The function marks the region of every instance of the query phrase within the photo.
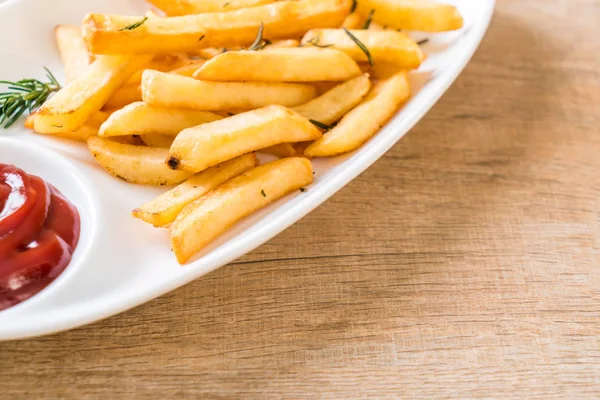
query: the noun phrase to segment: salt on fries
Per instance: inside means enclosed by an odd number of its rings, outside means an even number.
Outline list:
[[[304,158],[293,157],[275,161],[255,168],[229,181],[208,194],[185,207],[172,224],[171,231],[172,248],[179,263],[185,263],[191,257],[236,223],[236,222],[291,192],[308,185],[313,181],[312,167],[310,161]]]
[[[64,66],[67,85],[63,89],[48,70],[49,83],[39,82],[39,90],[15,96],[38,96],[43,105],[26,119],[25,125],[37,132],[85,142],[94,158],[109,173],[132,184],[178,185],[135,209],[132,216],[158,227],[170,227],[173,250],[178,261],[184,263],[239,220],[283,196],[310,184],[314,178],[309,158],[328,157],[355,150],[377,133],[411,95],[407,74],[426,59],[420,45],[399,29],[438,32],[461,28],[464,19],[453,6],[427,0],[149,0],[166,15],[149,12],[139,18],[92,13],[85,17],[81,28],[59,24],[54,31]],[[258,167],[256,152],[273,155],[281,159]],[[1,115],[10,125],[26,108],[16,114]]]
[[[99,136],[118,136],[134,134],[146,135],[157,134],[162,134],[174,137],[184,129],[205,123],[222,119],[222,117],[212,112],[186,109],[164,108],[151,106],[143,102],[135,102],[113,113],[100,127]]]
[[[252,43],[260,27],[264,25],[264,36],[270,39],[288,38],[300,35],[312,28],[339,27],[351,8],[352,0],[299,0],[297,1],[280,1],[270,4],[227,12],[201,14],[166,18],[149,18],[129,17],[101,14],[90,14],[85,17],[83,23],[83,35],[91,51],[95,54],[151,54],[193,51],[208,47],[224,47],[232,45],[246,45]]]
[[[233,51],[224,53],[215,57],[208,61],[194,74],[194,78],[209,81],[247,81],[270,82],[295,82],[344,81],[360,74],[360,67],[346,54],[337,50],[310,48],[277,48],[272,50],[258,51]]]
[[[237,156],[279,144],[306,141],[319,139],[322,134],[308,119],[284,107],[278,106],[268,106],[263,108],[243,113],[224,119],[201,125],[183,130],[176,138],[171,148],[167,163],[171,169],[192,171],[197,172]]]
[[[184,182],[173,189],[160,195],[151,201],[134,210],[133,216],[151,224],[157,227],[161,227],[173,222],[179,213],[190,203],[208,193],[227,181],[259,165],[255,153],[249,153],[224,162],[213,167],[207,169],[191,177]]]
[[[213,111],[237,109],[253,109],[273,104],[285,106],[293,106],[301,104],[310,100],[316,96],[316,90],[312,85],[295,83],[245,82],[221,82],[203,81],[181,76],[149,70],[145,70],[142,80],[142,100],[148,104],[161,107],[186,108]]]

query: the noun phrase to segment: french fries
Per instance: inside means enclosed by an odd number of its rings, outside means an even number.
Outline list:
[[[66,81],[68,83],[81,76],[90,64],[92,60],[88,52],[87,46],[81,35],[81,30],[79,27],[67,25],[57,25],[54,30],[61,59],[64,66]]]
[[[34,124],[36,132],[47,133],[71,132],[81,128],[91,116],[100,110],[115,91],[138,69],[149,60],[150,56],[99,56],[85,71],[82,75],[60,90],[37,110]]]
[[[168,168],[164,163],[165,158],[169,155],[169,150],[164,148],[155,148],[119,143],[112,140],[95,136],[91,136],[87,140],[88,147],[96,161],[108,172],[114,176],[130,183],[155,185],[159,186],[179,184],[191,176],[192,173],[184,171],[174,171]]]
[[[294,157],[275,161],[255,168],[231,180],[185,207],[172,224],[171,231],[171,238],[173,250],[178,261],[182,264],[241,219],[292,192],[312,183],[313,179],[311,162],[307,159]]]
[[[295,156],[296,151],[292,144],[288,143],[283,143],[277,145],[271,146],[260,150],[260,152],[272,155],[281,158],[283,158]]]
[[[136,209],[132,212],[133,216],[153,225],[156,227],[162,227],[174,221],[177,216],[188,204],[192,202],[213,190],[218,186],[231,179],[257,166],[259,163],[255,153],[249,153],[217,165],[199,173],[191,177],[178,186]]]
[[[366,21],[366,18],[360,14],[356,12],[354,12],[349,15],[348,15],[344,21],[341,26],[341,28],[354,29],[362,29]]]
[[[258,6],[275,2],[277,0],[231,0],[227,1],[219,0],[149,0],[149,2],[170,16],[180,16],[192,14],[209,13],[230,11],[238,9]]]
[[[163,148],[170,148],[174,140],[175,137],[161,134],[141,134],[140,137],[144,144],[150,147]]]
[[[113,113],[100,128],[98,136],[117,136],[133,134],[147,135],[160,134],[171,136],[175,136],[184,129],[198,125],[222,119],[219,115],[206,111],[200,111],[185,109],[166,108],[154,107],[142,102],[135,102]]]
[[[148,69],[155,70],[163,72],[168,72],[181,67],[185,66],[190,63],[188,57],[182,54],[172,54],[168,55],[158,55],[142,68],[131,76],[127,83],[130,84],[140,84],[142,75],[144,70]]]
[[[324,94],[300,106],[294,107],[291,109],[308,118],[329,125],[341,119],[344,115],[358,104],[367,93],[371,87],[371,83],[367,75],[362,75],[353,79],[343,83],[335,87]]]
[[[254,109],[273,104],[287,106],[294,106],[307,102],[316,96],[316,89],[309,84],[289,83],[237,82],[214,82],[202,81],[182,76],[154,71],[146,70],[143,75],[142,82],[142,95],[143,101],[150,105],[158,107],[187,108],[191,109],[213,111],[237,109]]]
[[[103,108],[103,109],[108,110],[116,110],[135,102],[141,101],[142,97],[140,84],[136,83],[131,84],[125,84],[120,88],[108,99]]]
[[[338,125],[325,134],[322,138],[310,145],[303,153],[308,157],[327,157],[351,151],[359,147],[376,133],[394,114],[398,109],[410,96],[409,82],[405,73],[398,73],[387,80],[379,82],[359,105],[343,117]]]
[[[205,60],[194,60],[196,61],[192,61],[188,64],[175,69],[168,72],[170,73],[183,76],[192,77],[195,72],[205,63]]]
[[[391,63],[407,69],[415,69],[419,67],[423,60],[424,56],[418,44],[411,39],[404,33],[390,30],[375,31],[373,30],[349,30],[350,34],[356,37],[368,50],[375,64],[382,62]],[[320,45],[333,45],[329,48],[340,50],[347,54],[353,59],[360,62],[364,62],[368,61],[367,54],[353,40],[347,32],[342,29],[318,29],[307,32],[301,43],[317,42]]]
[[[371,10],[375,10],[373,17],[374,21],[397,29],[433,32],[449,31],[459,29],[463,26],[463,18],[455,7],[447,4],[443,4],[436,1],[428,0],[359,0],[357,9],[360,14],[367,15]]]
[[[320,138],[322,134],[309,120],[284,107],[278,106],[269,106],[184,130],[177,136],[170,150],[170,155],[167,162],[170,168],[197,172],[240,155],[279,144],[313,140]]]
[[[340,26],[351,8],[352,0],[300,0],[298,1],[281,1],[261,6],[241,9],[229,12],[201,14],[177,17],[157,18],[128,17],[100,14],[89,14],[84,18],[82,32],[90,50],[95,54],[158,54],[194,51],[202,48],[247,45],[254,41],[260,26],[264,25],[264,38],[275,39],[297,37],[310,29]]]
[[[266,51],[233,51],[224,53],[213,58],[205,63],[194,75],[195,79],[226,82],[231,81],[286,82],[344,81],[360,74],[360,68],[349,56],[342,52],[336,50],[316,48],[277,48]]]

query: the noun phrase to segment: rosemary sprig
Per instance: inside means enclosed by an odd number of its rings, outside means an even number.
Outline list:
[[[148,20],[148,15],[141,20],[135,23],[124,27],[120,29],[119,30],[119,31],[132,30],[136,29],[137,28],[143,24]]]
[[[261,50],[271,43],[272,42],[267,39],[263,39],[264,26],[264,22],[261,22],[257,35],[254,42],[252,44],[248,49],[250,51]]]
[[[333,126],[327,124],[311,119],[309,121],[314,125],[326,131],[332,130]]]
[[[319,44],[319,39],[317,38],[313,38],[306,42],[307,43],[317,47],[323,48],[327,48],[333,46],[333,44],[331,44],[323,45]]]
[[[343,28],[345,32],[355,43],[365,54],[371,67],[374,66],[374,62],[370,52],[369,51],[367,47],[346,28]]]
[[[52,73],[44,66],[49,82],[42,82],[36,79],[24,79],[16,82],[4,81],[0,81],[0,84],[8,85],[8,91],[0,93],[0,125],[6,129],[13,125],[27,110],[30,113],[34,111],[44,103],[52,93],[56,92],[62,88]]]
[[[375,9],[371,9],[365,22],[362,29],[366,30],[369,29],[369,28],[371,24],[373,15],[375,11]]]
[[[352,6],[350,12],[351,13],[355,12],[357,7],[357,0],[353,0]]]
[[[429,38],[426,38],[417,42],[418,45],[423,45],[429,42]]]

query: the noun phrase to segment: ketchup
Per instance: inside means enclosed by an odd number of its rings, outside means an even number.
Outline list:
[[[0,164],[0,311],[25,300],[39,292],[54,280],[68,265],[79,240],[80,228],[80,218],[77,210],[57,189],[40,178],[26,173],[15,166]]]

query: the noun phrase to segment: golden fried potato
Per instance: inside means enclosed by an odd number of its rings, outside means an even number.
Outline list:
[[[126,84],[119,88],[109,99],[105,104],[103,108],[105,110],[117,110],[122,108],[132,103],[142,101],[142,96],[140,84],[135,83],[133,84]]]
[[[354,29],[362,29],[366,21],[366,18],[360,14],[356,12],[354,12],[349,15],[348,15],[344,21],[341,26],[341,28]]]
[[[360,68],[349,56],[342,52],[336,50],[316,48],[277,48],[266,51],[230,51],[217,56],[208,61],[194,74],[194,78],[209,81],[235,82],[240,81],[271,82],[304,82],[327,81],[344,81],[360,74]]]
[[[153,225],[156,227],[162,227],[174,221],[177,216],[188,204],[192,202],[213,190],[218,186],[231,179],[257,166],[259,163],[255,153],[249,153],[217,165],[201,172],[189,178],[183,183],[171,190],[162,194],[151,201],[136,209],[132,212],[133,216]]]
[[[119,87],[137,70],[149,60],[151,56],[98,56],[94,63],[89,66],[82,75],[63,88],[48,100],[37,110],[35,120],[35,132],[45,133],[72,132],[83,126],[90,117],[100,110]]]
[[[146,70],[143,75],[142,84],[142,98],[145,103],[158,107],[184,108],[213,111],[237,109],[253,109],[273,104],[287,106],[293,106],[305,103],[316,96],[316,89],[312,86],[307,84],[291,83],[237,82],[214,82],[202,81],[182,76],[154,71]]]
[[[304,158],[293,157],[275,161],[253,169],[231,180],[185,207],[172,224],[171,231],[172,247],[178,261],[182,264],[188,261],[190,257],[199,251],[243,218],[288,194],[310,184],[313,180],[312,167],[310,161]]]
[[[280,1],[270,4],[228,12],[201,14],[178,17],[160,18],[129,17],[101,14],[89,14],[84,18],[82,32],[90,50],[95,54],[159,54],[195,51],[202,48],[247,45],[254,41],[260,26],[264,26],[263,36],[271,40],[297,37],[312,28],[339,27],[351,8],[352,0],[300,0],[298,1]]]
[[[80,27],[65,25],[57,25],[54,30],[59,51],[60,56],[63,63],[65,74],[67,84],[82,75],[93,60],[88,51],[87,46],[81,35],[81,31]]]
[[[357,38],[368,50],[375,64],[381,62],[392,63],[406,69],[415,69],[419,67],[424,58],[420,46],[404,33],[390,30],[377,31],[371,30],[352,30],[348,31]],[[320,45],[333,45],[329,48],[339,50],[344,52],[357,61],[362,62],[368,61],[368,57],[366,54],[343,29],[317,29],[307,32],[302,41],[302,43],[316,42]]]
[[[97,135],[101,124],[107,120],[110,114],[106,112],[100,111],[95,114],[80,128],[72,132],[55,132],[51,135],[63,138],[82,142],[86,142],[89,137]],[[35,131],[34,128],[35,118],[35,114],[31,114],[25,121],[25,126]]]
[[[383,25],[387,25],[397,29],[436,32],[447,31],[459,29],[463,26],[463,19],[458,10],[453,6],[430,0],[359,0],[357,11],[366,16],[371,10],[375,10],[373,14],[373,20]]]
[[[275,2],[276,0],[231,0],[227,1],[221,0],[149,0],[149,2],[164,12],[169,16],[182,16],[192,14],[210,13],[219,12],[227,12],[243,8],[254,7]]]
[[[141,82],[141,78],[143,73],[146,69],[155,70],[163,72],[170,72],[174,70],[188,65],[190,61],[186,54],[177,53],[179,54],[157,55],[141,69],[132,75],[126,84],[135,84],[139,85]]]
[[[116,177],[131,183],[155,185],[161,186],[178,184],[190,177],[193,174],[185,171],[174,171],[170,169],[163,162],[168,156],[170,150],[162,148],[155,148],[119,143],[115,141],[95,136],[91,136],[87,140],[88,147],[97,162],[108,172]]]
[[[192,77],[195,72],[207,61],[204,60],[194,60],[196,61],[192,61],[188,64],[170,71],[168,72],[174,74],[188,77]]]
[[[174,136],[165,135],[161,134],[141,134],[140,137],[144,144],[150,147],[163,148],[170,148],[174,140]]]
[[[222,117],[212,112],[183,109],[154,107],[142,102],[135,102],[119,110],[115,111],[105,123],[100,127],[99,136],[116,136],[134,134],[147,135],[158,134],[162,134],[170,136],[175,136],[184,129],[206,123],[222,119]]]
[[[329,125],[341,119],[344,115],[358,104],[368,92],[371,87],[371,83],[369,79],[368,75],[362,75],[343,83],[335,87],[324,94],[300,106],[293,107],[292,109],[307,118]]]
[[[243,113],[217,121],[184,130],[177,136],[170,150],[168,165],[173,169],[182,169],[197,172],[240,155],[279,144],[320,139],[322,134],[309,120],[294,112],[282,106],[268,106],[263,108]]]
[[[329,131],[320,139],[316,141],[307,148],[304,153],[308,157],[322,157],[331,156],[351,151],[357,148],[378,132],[385,123],[396,113],[399,108],[410,96],[410,89],[406,73],[399,73],[386,80],[378,83],[361,103],[344,117],[339,124]]]
[[[292,144],[288,143],[283,143],[277,145],[271,146],[260,150],[260,152],[272,155],[281,158],[283,158],[295,156],[296,151]]]

